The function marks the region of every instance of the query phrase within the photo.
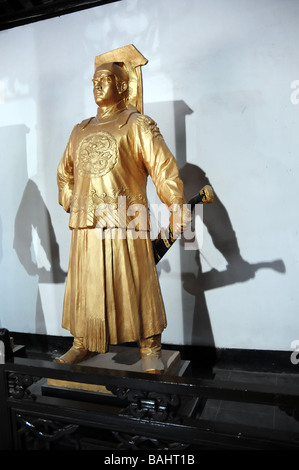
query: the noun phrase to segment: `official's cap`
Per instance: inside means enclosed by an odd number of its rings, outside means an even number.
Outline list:
[[[129,80],[128,89],[129,87],[128,96],[128,106],[135,108],[141,113],[143,112],[143,103],[142,80],[141,66],[146,64],[149,61],[138,51],[134,45],[131,44],[96,56],[95,61],[95,70],[105,64],[116,64],[124,68],[128,76]]]

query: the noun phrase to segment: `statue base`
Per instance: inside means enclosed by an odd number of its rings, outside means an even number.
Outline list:
[[[142,360],[141,360],[139,348],[135,347],[121,346],[110,346],[109,351],[104,354],[98,354],[86,360],[83,360],[79,365],[83,367],[88,367],[112,370],[118,370],[122,372],[142,372]],[[180,351],[164,350],[162,349],[161,354],[161,358],[164,365],[164,369],[162,375],[172,375],[181,376],[185,374],[190,364],[190,361],[181,361]],[[88,384],[54,379],[47,379],[48,386],[87,391],[107,394],[111,394],[111,392],[107,390],[105,386],[101,385]]]

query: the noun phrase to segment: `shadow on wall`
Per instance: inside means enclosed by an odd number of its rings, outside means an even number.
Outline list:
[[[285,273],[285,266],[282,260],[277,260],[270,262],[264,261],[255,264],[251,264],[242,258],[236,235],[227,210],[217,195],[217,190],[202,169],[196,165],[187,163],[186,154],[186,116],[192,114],[192,110],[182,101],[173,102],[175,134],[175,153],[184,187],[187,201],[196,194],[204,186],[208,184],[213,187],[215,194],[215,201],[205,208],[203,221],[215,247],[224,257],[227,262],[227,269],[221,272],[212,268],[207,272],[203,272],[201,261],[201,255],[200,250],[184,250],[184,239],[181,240],[181,268],[183,309],[184,315],[191,315],[188,311],[188,295],[194,296],[194,309],[192,319],[192,331],[190,339],[190,321],[186,318],[184,322],[184,333],[185,345],[191,340],[191,345],[199,345],[214,348],[215,346],[208,308],[205,295],[205,291],[241,282],[245,282],[254,277],[258,269],[269,268],[281,273]],[[169,109],[169,103],[159,103],[160,110],[156,112],[157,116],[160,112],[163,116],[163,108]],[[169,264],[162,260],[159,269],[170,270]]]
[[[64,282],[66,273],[60,268],[60,261],[59,248],[54,231],[50,215],[39,190],[36,184],[33,180],[29,179],[26,185],[21,202],[18,209],[15,220],[15,225],[14,248],[20,261],[29,275],[37,275],[40,283],[59,283]],[[35,230],[38,237],[40,246],[44,252],[49,265],[48,269],[43,266],[38,266],[38,262],[33,253],[33,230]]]
[[[37,276],[38,284],[45,283],[64,283],[67,274],[60,268],[60,261],[59,246],[57,242],[50,215],[39,190],[36,184],[33,180],[29,179],[26,185],[15,219],[14,248],[21,263],[30,276]],[[46,328],[42,326],[44,322],[44,317],[39,289],[38,289],[36,308],[36,322],[39,332],[46,332]],[[43,262],[39,261],[39,255],[40,257]],[[46,264],[46,267],[41,264]]]
[[[0,127],[0,150],[2,158],[2,171],[0,177],[2,194],[1,205],[0,238],[1,290],[3,309],[3,323],[7,321],[6,316],[11,315],[10,320],[21,327],[30,323],[31,319],[35,314],[36,331],[40,333],[46,333],[46,325],[40,297],[40,291],[39,286],[43,283],[57,283],[64,282],[65,274],[60,268],[59,250],[48,209],[35,182],[28,178],[27,164],[28,160],[27,151],[27,140],[30,130],[25,124],[19,124]],[[36,254],[37,245],[43,255],[44,264],[40,263]],[[22,316],[29,314],[19,322],[17,317],[19,309],[23,309]],[[25,269],[24,274],[19,269],[19,261]],[[20,296],[15,294],[21,290]],[[13,247],[16,255],[11,251]]]
[[[199,337],[203,343],[209,346],[214,346],[213,336],[209,320],[209,316],[205,296],[205,291],[245,281],[254,278],[256,271],[262,268],[269,268],[281,273],[285,273],[285,266],[282,260],[277,260],[270,262],[265,261],[258,263],[252,264],[243,259],[241,255],[236,235],[227,211],[214,189],[215,197],[213,204],[209,205],[204,212],[203,221],[210,235],[215,248],[221,253],[227,262],[227,269],[224,271],[219,271],[213,268],[209,271],[203,273],[202,268],[199,250],[193,251],[184,251],[183,255],[184,259],[182,263],[182,274],[183,288],[187,292],[195,297],[195,304],[193,320],[192,337],[192,344],[198,343]],[[194,194],[199,191],[194,191],[196,184],[200,188],[207,184],[213,185],[207,177],[202,169],[193,164],[185,164],[180,173],[185,186],[187,195],[190,191]],[[196,273],[190,273],[185,267],[190,266],[190,257],[194,257],[198,268]]]

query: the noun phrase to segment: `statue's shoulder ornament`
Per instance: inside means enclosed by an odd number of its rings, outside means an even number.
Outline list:
[[[154,139],[159,140],[163,140],[163,137],[158,127],[156,122],[150,117],[146,115],[142,114],[138,114],[136,118],[137,125],[140,127],[141,132],[147,135],[152,137]]]

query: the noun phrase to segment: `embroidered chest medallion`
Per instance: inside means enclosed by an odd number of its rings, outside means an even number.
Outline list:
[[[113,169],[117,162],[118,158],[118,148],[116,139],[109,132],[102,131],[86,136],[80,143],[78,151],[78,162],[77,160],[79,174],[83,176],[90,176],[99,177],[104,175]]]

